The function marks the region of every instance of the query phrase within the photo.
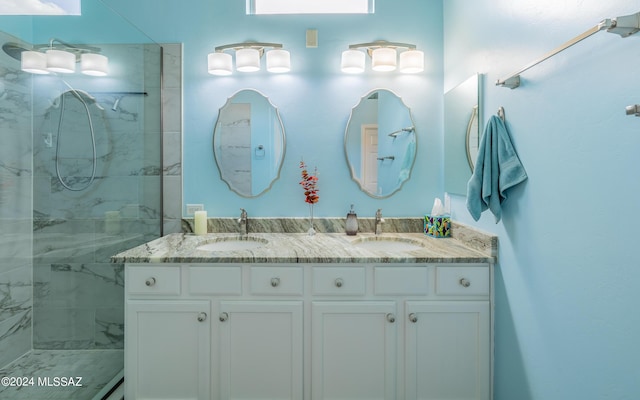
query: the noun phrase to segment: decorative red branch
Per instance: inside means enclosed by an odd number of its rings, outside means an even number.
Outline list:
[[[298,183],[304,188],[305,202],[310,204],[314,204],[318,202],[319,198],[318,194],[317,183],[318,179],[317,174],[317,167],[314,171],[313,176],[308,173],[306,164],[301,159],[300,164],[302,180]]]

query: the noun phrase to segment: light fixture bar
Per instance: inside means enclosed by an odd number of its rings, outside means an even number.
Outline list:
[[[249,41],[247,42],[228,44],[215,47],[214,52],[208,54],[208,72],[213,75],[229,75],[233,73],[233,63],[231,55],[224,52],[228,50],[235,50],[236,70],[242,72],[254,72],[260,70],[260,60],[265,53],[265,49],[270,48],[266,53],[266,63],[268,72],[277,73],[289,72],[291,68],[290,55],[288,51],[283,49],[283,45],[278,43],[260,42],[253,42]]]
[[[342,72],[347,73],[362,73],[365,69],[365,65],[364,52],[359,50],[364,49],[371,59],[371,67],[373,71],[386,72],[394,71],[398,68],[401,73],[418,73],[424,71],[424,52],[417,50],[417,46],[413,44],[398,42],[391,42],[383,40],[378,41],[354,44],[349,45],[348,50],[342,52],[341,67]],[[398,65],[398,53],[400,61]]]
[[[245,42],[241,43],[229,44],[215,47],[215,52],[222,52],[226,50],[237,50],[241,49],[250,48],[256,49],[260,51],[261,57],[265,48],[283,49],[283,45],[277,43],[255,42]]]
[[[412,44],[396,42],[390,42],[382,40],[372,42],[356,44],[349,45],[349,49],[355,49],[366,48],[370,56],[372,51],[379,48],[397,48],[416,49],[416,45]]]
[[[80,59],[81,55],[87,53],[94,53],[98,54],[101,53],[101,48],[93,46],[76,44],[70,44],[57,38],[53,38],[49,40],[49,44],[41,44],[33,46],[33,50],[47,50],[45,49],[61,50],[69,52],[75,54],[77,63]],[[57,42],[60,45],[56,45]]]

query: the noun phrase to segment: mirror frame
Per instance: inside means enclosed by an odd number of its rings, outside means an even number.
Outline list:
[[[471,154],[470,147],[470,142],[472,138],[474,122],[476,123],[476,137],[478,141],[478,148],[479,146],[480,136],[481,136],[479,120],[479,104],[476,104],[473,108],[471,116],[468,123],[466,136],[465,140],[465,144],[468,162],[471,169],[472,175],[475,168],[475,162],[474,158]]]
[[[477,140],[480,140],[482,133],[482,114],[484,109],[482,90],[484,75],[476,72],[443,94],[444,104],[444,139],[444,188],[447,193],[467,196],[467,184],[473,173],[475,160],[470,151],[470,139],[476,134],[471,130],[477,127]]]
[[[255,198],[260,196],[269,191],[280,177],[286,152],[286,135],[283,122],[278,108],[273,103],[270,99],[261,92],[255,89],[249,88],[244,89],[240,89],[227,98],[226,102],[219,108],[213,131],[212,140],[213,155],[217,166],[220,178],[229,188],[233,192],[242,197],[247,198]],[[279,126],[281,131],[282,141],[282,153],[278,163],[279,163],[276,176],[271,181],[267,187],[259,193],[254,195],[247,195],[238,191],[223,177],[222,170],[217,154],[215,143],[216,133],[222,110],[228,105],[232,103],[234,97],[240,93],[246,91],[253,92],[263,97],[267,102],[275,111]]]
[[[352,180],[356,182],[361,191],[373,198],[380,199],[388,198],[400,191],[406,182],[410,180],[417,156],[418,152],[418,142],[415,122],[410,107],[404,102],[403,98],[393,91],[389,89],[381,88],[376,88],[371,90],[361,97],[355,106],[352,107],[350,113],[345,129],[343,144],[345,157]],[[414,154],[410,169],[406,179],[401,182],[391,193],[384,195],[379,195],[371,193],[365,189],[360,180],[355,174],[348,155],[347,146],[347,137],[355,109],[366,99],[374,93],[380,91],[385,91],[394,95],[406,109],[409,115],[409,118],[414,129],[413,130],[415,145]]]

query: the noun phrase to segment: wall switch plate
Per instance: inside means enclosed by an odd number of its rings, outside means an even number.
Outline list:
[[[307,29],[306,34],[306,47],[309,48],[317,48],[318,46],[318,33],[317,29]]]
[[[203,204],[187,204],[186,207],[186,215],[188,216],[192,216],[194,215],[196,211],[202,211],[205,209],[204,208]]]

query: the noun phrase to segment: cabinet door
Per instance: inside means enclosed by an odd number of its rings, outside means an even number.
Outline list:
[[[491,363],[490,358],[490,307],[488,301],[450,301],[446,302],[406,302],[407,340],[405,351],[406,369],[406,398],[424,400],[448,399],[453,400],[490,400]]]
[[[220,395],[222,400],[233,399],[285,399],[298,400],[303,398],[303,334],[302,301],[226,301],[220,303]]]
[[[339,399],[343,400],[354,399],[395,399],[396,395],[395,377],[396,371],[396,348],[397,324],[395,320],[396,304],[391,301],[312,302],[312,330],[311,334],[312,346],[312,396],[313,400],[330,399]]]
[[[210,306],[209,301],[171,301],[156,300],[152,301],[127,301],[125,331],[125,397],[132,400],[153,399],[210,399],[209,383],[210,371],[210,324],[209,320]]]

